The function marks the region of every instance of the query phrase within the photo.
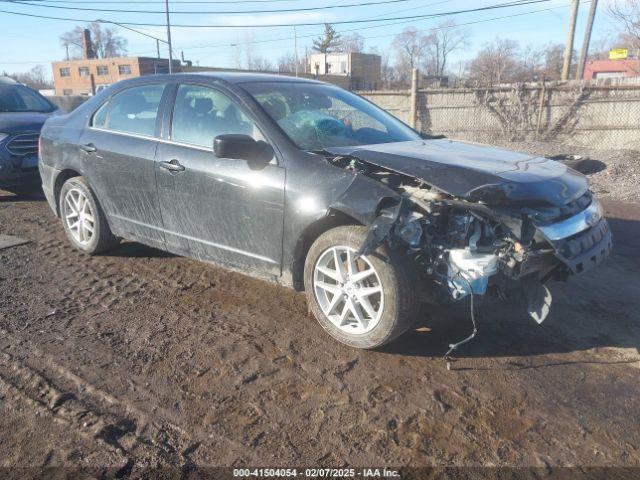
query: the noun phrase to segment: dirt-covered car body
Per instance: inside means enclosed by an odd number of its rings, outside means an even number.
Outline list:
[[[417,135],[409,141],[328,148],[317,151],[301,149],[248,90],[251,84],[265,82],[288,86],[320,83],[309,80],[253,74],[214,73],[149,76],[120,82],[93,97],[70,114],[49,119],[43,128],[40,167],[44,191],[53,211],[60,216],[59,195],[65,180],[77,175],[84,176],[101,205],[113,234],[180,254],[224,265],[302,290],[305,256],[316,237],[338,225],[364,225],[370,232],[359,253],[366,254],[383,242],[409,256],[425,286],[435,284],[443,298],[458,299],[470,294],[501,293],[506,284],[524,282],[532,292],[548,280],[568,277],[600,262],[611,250],[611,234],[595,197],[591,194],[585,177],[558,162],[480,145],[443,139],[422,139]],[[184,85],[206,86],[225,95],[254,123],[273,150],[273,158],[260,164],[214,155],[213,147],[188,145],[171,137],[178,92]],[[161,85],[161,98],[152,129],[144,135],[111,131],[93,126],[92,119],[108,100],[124,90],[150,85]],[[531,294],[532,309],[540,308],[541,300]]]

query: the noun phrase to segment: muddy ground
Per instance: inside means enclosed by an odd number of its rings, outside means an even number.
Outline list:
[[[0,467],[31,466],[105,466],[127,469],[134,465],[211,465],[294,466],[507,465],[511,466],[640,465],[640,205],[606,202],[615,238],[615,254],[605,265],[566,284],[554,285],[555,306],[550,317],[541,327],[511,306],[480,307],[478,340],[460,350],[452,371],[447,371],[442,357],[449,342],[467,335],[471,326],[466,309],[425,308],[418,327],[381,351],[358,351],[336,344],[309,315],[303,294],[129,242],[108,255],[90,258],[70,248],[60,225],[43,200],[24,200],[8,195],[0,196],[0,232],[27,238],[30,243],[0,251]]]

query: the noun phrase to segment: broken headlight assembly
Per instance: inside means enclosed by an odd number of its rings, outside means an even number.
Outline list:
[[[395,233],[404,243],[414,248],[420,245],[423,233],[423,228],[421,222],[423,216],[415,212],[411,212],[411,214],[395,227]]]

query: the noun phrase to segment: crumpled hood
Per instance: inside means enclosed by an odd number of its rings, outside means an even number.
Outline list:
[[[0,132],[7,133],[32,132],[39,132],[44,123],[51,115],[51,113],[29,112],[0,112]]]
[[[558,162],[548,159],[472,143],[440,139],[436,140],[422,140],[362,146],[327,148],[329,152],[336,155],[349,155],[368,163],[420,179],[443,192],[459,197],[491,204],[516,204],[561,206],[583,195],[589,189],[586,177]]]

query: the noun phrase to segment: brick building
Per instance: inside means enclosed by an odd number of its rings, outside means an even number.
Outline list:
[[[318,77],[318,79],[323,80],[322,76],[345,77],[348,81],[346,87],[352,90],[375,90],[379,88],[381,81],[381,59],[380,55],[350,52],[337,52],[324,54],[325,53],[310,54],[309,59],[308,72]]]
[[[618,60],[595,60],[586,63],[584,72],[583,79],[588,80],[593,79],[631,77],[636,77],[640,76],[640,59],[622,59]]]
[[[169,59],[146,57],[115,57],[111,58],[90,58],[53,62],[52,66],[55,90],[55,95],[91,95],[103,88],[124,79],[145,75],[164,73],[168,73]],[[181,64],[180,60],[173,60],[173,71],[177,72],[181,71]]]

